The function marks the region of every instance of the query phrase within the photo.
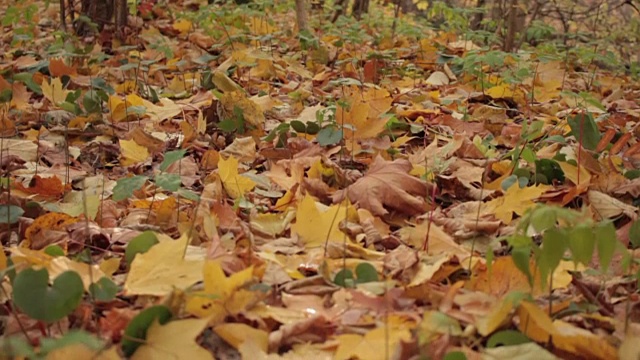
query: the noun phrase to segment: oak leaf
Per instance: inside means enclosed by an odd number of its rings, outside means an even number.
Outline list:
[[[388,162],[381,157],[377,157],[372,164],[367,174],[345,190],[337,192],[333,197],[334,202],[340,202],[346,195],[351,202],[359,204],[361,208],[365,208],[375,215],[380,216],[387,214],[387,207],[412,216],[426,212],[426,202],[424,198],[429,192],[431,185],[409,174],[412,168],[411,163],[403,158]]]

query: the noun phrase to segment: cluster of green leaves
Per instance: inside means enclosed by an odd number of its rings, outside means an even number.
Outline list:
[[[539,205],[524,215],[518,224],[515,233],[507,238],[507,242],[512,247],[511,256],[516,266],[527,278],[532,287],[534,284],[535,274],[531,272],[531,264],[532,254],[535,265],[535,271],[540,275],[541,285],[546,286],[550,280],[550,276],[559,265],[561,260],[566,259],[585,266],[589,266],[596,251],[602,274],[606,272],[616,251],[628,258],[629,254],[616,237],[616,230],[613,224],[608,221],[599,222],[585,221],[583,214],[575,210],[546,205]],[[542,239],[539,245],[532,238],[531,234],[538,234]]]
[[[186,150],[182,149],[173,151],[167,152],[159,168],[160,172],[153,177],[153,182],[159,187],[167,191],[176,193],[185,198],[196,201],[199,198],[197,194],[181,186],[181,178],[179,174],[171,173],[167,173],[166,170],[173,162],[179,161],[184,157]],[[152,180],[148,176],[140,175],[119,179],[114,188],[112,198],[115,201],[120,201],[132,197],[133,193],[141,188],[146,182]]]
[[[13,28],[13,34],[12,45],[21,41],[31,41],[34,37],[36,24],[35,17],[38,12],[38,7],[35,3],[28,4],[27,1],[20,0],[9,6],[6,11],[0,22],[1,26],[5,27],[12,26]]]
[[[543,121],[535,121],[523,124],[519,141],[513,149],[503,156],[511,158],[513,170],[511,175],[501,182],[502,189],[506,190],[517,182],[521,188],[533,184],[541,184],[564,183],[565,175],[560,165],[563,161],[574,166],[578,166],[576,159],[566,159],[566,155],[559,152],[552,159],[538,159],[536,155],[537,146],[549,143],[566,143],[567,139],[561,135],[547,136],[543,134]],[[567,123],[571,130],[570,135],[585,149],[594,153],[602,136],[592,113],[582,112],[567,117]],[[484,153],[490,151],[490,139],[485,139],[481,142],[473,140]],[[633,170],[628,170],[623,175],[630,179],[640,176],[640,172]],[[529,167],[521,165],[521,160],[525,160]],[[614,142],[622,133],[613,138]],[[608,148],[613,145],[609,143]]]
[[[341,270],[335,275],[334,279],[334,283],[339,286],[344,287],[352,288],[359,284],[379,281],[377,272],[374,266],[366,262],[362,262],[357,265],[355,269],[355,277],[353,272],[349,269],[345,268]]]
[[[91,283],[86,292],[81,276],[75,271],[71,270],[63,272],[50,282],[50,274],[46,268],[39,269],[29,268],[17,272],[10,260],[9,266],[0,273],[0,278],[8,278],[12,288],[12,302],[20,311],[33,319],[48,324],[55,323],[71,314],[87,296],[95,301],[105,302],[112,301],[119,290],[116,284],[106,276]],[[16,357],[38,358],[52,351],[71,344],[80,343],[93,349],[99,349],[104,347],[104,342],[100,341],[91,335],[81,331],[71,331],[58,339],[43,339],[37,350],[22,337],[9,337],[0,341],[0,346],[4,355],[10,355]],[[55,249],[47,249],[46,253],[56,256],[65,256]]]
[[[335,119],[336,106],[332,105],[316,113],[316,121],[306,123],[296,120],[286,123],[282,123],[272,130],[264,138],[265,141],[272,141],[277,138],[277,147],[282,147],[286,146],[288,137],[295,137],[301,134],[315,135],[318,142],[321,146],[328,146],[338,144],[343,138],[343,131]]]

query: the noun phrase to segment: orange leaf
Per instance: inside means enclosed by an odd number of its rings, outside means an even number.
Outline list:
[[[15,184],[15,188],[28,194],[38,195],[43,198],[51,200],[61,198],[65,193],[67,191],[71,189],[71,185],[67,183],[66,187],[63,185],[59,177],[54,176],[43,178],[36,174],[32,179],[29,187],[25,187],[19,182]]]

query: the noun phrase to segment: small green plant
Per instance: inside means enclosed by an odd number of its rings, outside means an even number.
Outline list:
[[[620,252],[624,255],[629,255],[621,243],[617,241],[615,228],[611,222],[605,221],[601,222],[585,221],[583,214],[575,210],[546,205],[539,205],[525,214],[519,223],[514,234],[507,238],[507,242],[512,248],[511,256],[518,269],[527,276],[529,283],[533,288],[537,276],[531,272],[530,261],[533,255],[535,268],[543,288],[551,284],[551,276],[563,259],[572,260],[576,265],[581,264],[588,267],[596,250],[601,272],[606,273],[615,252]],[[541,241],[539,245],[533,240],[531,233],[541,237]]]
[[[6,11],[0,22],[0,25],[4,27],[13,26],[13,33],[12,46],[22,41],[29,41],[34,38],[35,30],[37,23],[34,18],[39,10],[37,4],[28,4],[24,1],[18,1],[13,5],[9,6]]]
[[[164,172],[168,167],[175,162],[180,160],[185,154],[187,150],[174,150],[166,153],[163,161],[159,167],[160,171],[153,179],[156,185],[161,188],[170,192],[174,192],[187,199],[196,201],[199,198],[197,194],[181,187],[181,179],[179,174]],[[112,200],[119,201],[130,198],[136,190],[140,189],[150,178],[142,175],[137,175],[132,177],[124,178],[118,180],[113,190]]]
[[[355,277],[353,272],[349,269],[342,269],[335,275],[334,279],[334,283],[339,286],[352,288],[359,284],[378,281],[379,280],[377,272],[375,268],[370,263],[363,262],[358,264],[355,270]]]
[[[332,105],[317,112],[315,122],[304,122],[296,120],[286,123],[282,123],[272,130],[264,138],[265,141],[272,141],[277,138],[276,147],[285,147],[287,138],[297,136],[301,134],[315,135],[318,142],[321,146],[335,145],[341,141],[343,137],[343,131],[336,122],[335,117],[336,106]],[[295,131],[292,134],[291,130]]]

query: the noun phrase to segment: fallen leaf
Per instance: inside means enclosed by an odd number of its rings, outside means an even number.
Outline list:
[[[121,157],[120,162],[122,166],[128,166],[136,164],[145,161],[149,159],[149,152],[147,148],[143,146],[139,145],[133,140],[123,140],[119,140],[121,151]]]
[[[535,206],[534,200],[538,198],[551,187],[544,185],[539,185],[520,188],[518,184],[514,184],[506,191],[502,197],[497,198],[485,203],[481,208],[481,215],[489,215],[493,214],[498,219],[502,221],[506,224],[510,224],[513,218],[514,213],[521,216],[527,210]]]
[[[255,187],[256,184],[250,179],[238,174],[238,160],[233,157],[230,157],[226,160],[220,158],[218,165],[219,172],[221,180],[224,186],[225,191],[234,199],[240,198]]]
[[[154,245],[147,253],[137,254],[133,261],[124,285],[124,290],[127,295],[148,295],[163,296],[169,294],[175,289],[185,289],[197,282],[202,280],[202,269],[204,264],[204,260],[187,260],[183,258],[189,239],[186,233],[177,240],[166,240]]]
[[[339,229],[339,223],[347,219],[348,207],[343,204],[334,205],[328,208],[318,203],[308,194],[299,203],[296,214],[296,222],[290,226],[292,234],[296,234],[306,246],[308,248],[323,246],[327,242],[343,242],[348,236]]]
[[[413,166],[406,160],[402,159],[387,161],[378,156],[374,161],[366,174],[347,189],[338,192],[333,196],[334,202],[339,202],[347,196],[352,203],[356,203],[362,208],[369,210],[373,215],[382,216],[388,213],[384,206],[408,215],[417,215],[426,212],[427,206],[424,198],[429,192],[431,185],[409,174]]]
[[[171,321],[164,325],[160,325],[157,320],[153,322],[147,331],[144,343],[135,352],[131,358],[134,360],[155,359],[214,360],[213,355],[206,349],[197,344],[196,339],[207,326],[208,321],[205,319],[187,319]]]

